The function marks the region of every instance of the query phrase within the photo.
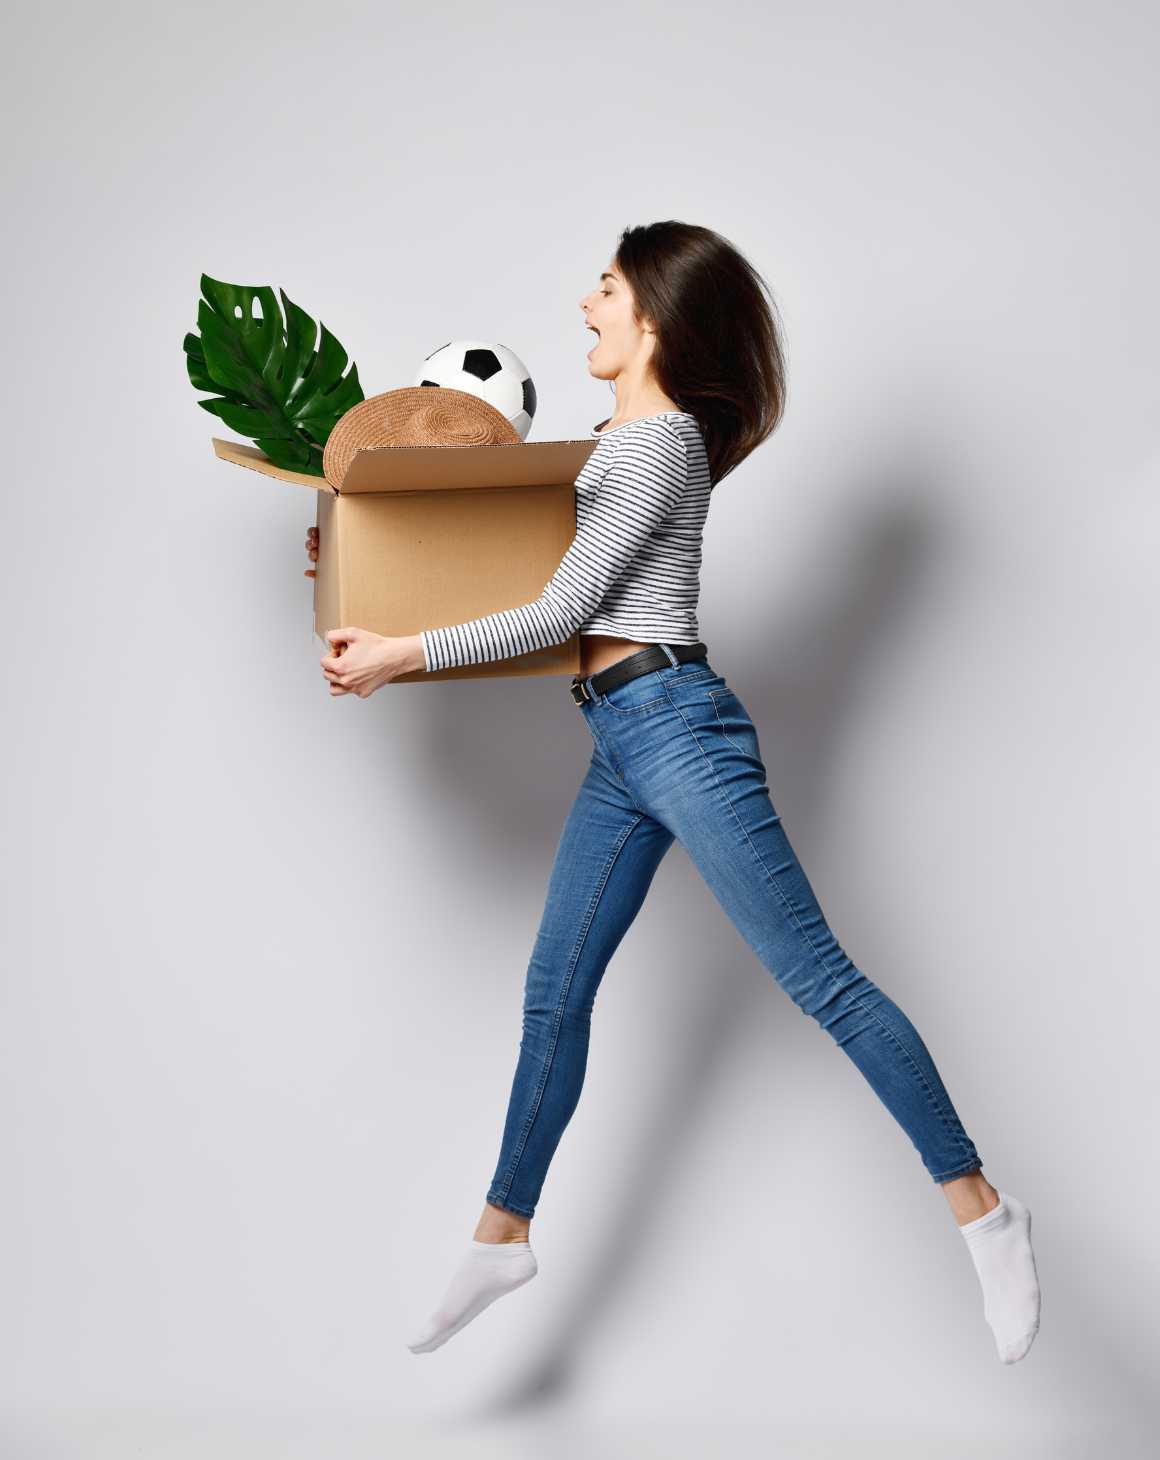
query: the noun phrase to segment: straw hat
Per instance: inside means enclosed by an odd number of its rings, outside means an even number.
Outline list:
[[[523,444],[519,433],[497,409],[476,395],[448,388],[408,387],[384,393],[361,402],[342,416],[330,434],[324,452],[324,473],[331,486],[340,487],[353,456],[360,449],[375,447],[460,447],[465,446]]]

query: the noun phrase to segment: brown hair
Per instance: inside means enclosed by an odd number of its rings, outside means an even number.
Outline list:
[[[777,310],[767,283],[738,250],[713,230],[673,220],[623,230],[614,259],[634,295],[635,314],[657,332],[651,371],[663,392],[698,422],[705,444],[714,486],[775,431],[784,410],[786,387],[783,347]]]

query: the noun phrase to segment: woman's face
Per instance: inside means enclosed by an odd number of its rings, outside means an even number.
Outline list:
[[[649,325],[635,320],[633,294],[613,261],[601,276],[598,286],[581,303],[587,327],[597,333],[599,339],[588,355],[590,373],[598,379],[613,380],[633,366],[648,366],[656,335]]]

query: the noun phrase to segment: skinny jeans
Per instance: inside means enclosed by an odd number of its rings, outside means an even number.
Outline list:
[[[912,1141],[934,1181],[942,1184],[982,1165],[920,1036],[899,1008],[857,969],[831,932],[770,800],[755,728],[740,702],[704,658],[639,677],[582,706],[595,745],[592,761],[564,827],[527,976],[521,1044],[497,1169],[486,1201],[522,1217],[532,1218],[550,1162],[578,1102],[586,1068],[592,1006],[606,966],[639,910],[661,860],[674,840],[679,840],[724,910],[757,956],[796,1004],[834,1037]]]

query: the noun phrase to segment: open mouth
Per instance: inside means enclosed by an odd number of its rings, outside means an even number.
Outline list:
[[[592,348],[588,353],[589,360],[595,352],[599,345],[600,331],[594,324],[588,324],[585,328],[597,334],[597,345],[592,347]]]

